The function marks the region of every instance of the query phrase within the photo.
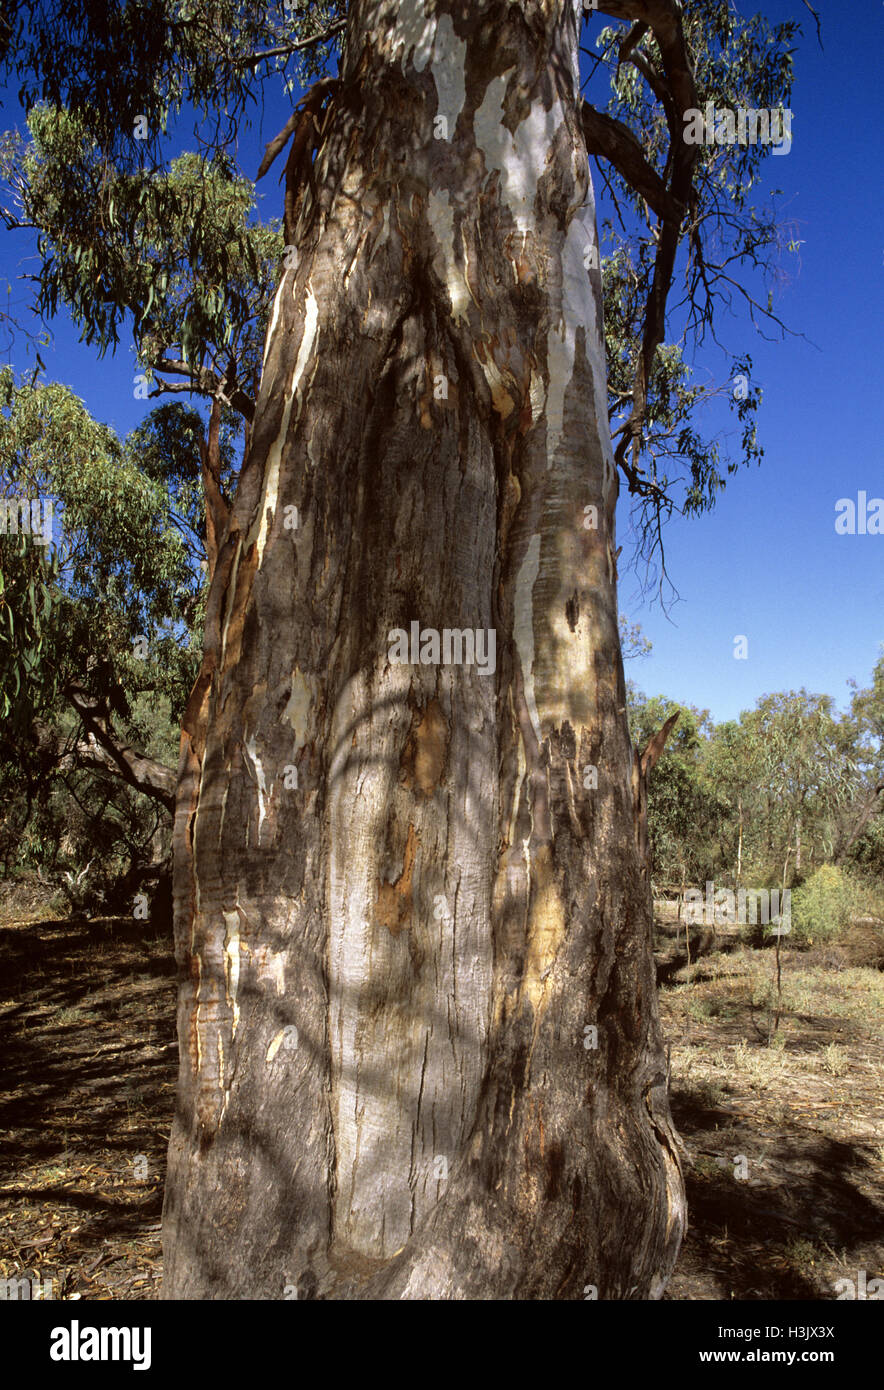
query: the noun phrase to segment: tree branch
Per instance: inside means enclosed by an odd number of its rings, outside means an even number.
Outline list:
[[[313,45],[329,40],[345,30],[347,22],[346,18],[334,22],[327,30],[318,34],[293,41],[261,52],[248,55],[238,60],[232,65],[236,68],[249,67],[261,61],[279,56],[289,55]]]
[[[684,141],[680,121],[686,111],[697,107],[697,95],[692,66],[682,20],[682,9],[676,0],[601,0],[599,11],[634,24],[621,45],[621,54],[641,69],[637,47],[647,28],[652,30],[663,61],[665,81],[654,72],[655,84],[645,75],[656,95],[665,103],[670,127],[670,148],[667,168],[671,175],[666,197],[683,210],[694,202],[693,175],[699,148]],[[628,478],[631,493],[646,490],[638,460],[641,452],[649,383],[654,358],[664,336],[667,298],[672,281],[682,219],[662,217],[651,288],[645,311],[641,351],[635,370],[632,410],[615,453],[617,464]],[[630,172],[623,175],[647,202],[647,172],[631,156],[627,159]],[[620,139],[620,158],[629,155],[630,145]],[[613,148],[615,133],[608,129],[607,138]],[[633,454],[631,468],[627,467],[627,453]],[[637,174],[643,186],[632,183]]]
[[[81,720],[85,737],[75,739],[73,745],[56,734],[42,721],[35,721],[32,727],[40,749],[57,760],[60,766],[73,762],[113,773],[134,789],[161,803],[168,811],[174,812],[177,776],[175,771],[133,748],[119,737],[113,729],[110,712],[104,702],[77,685],[70,685],[64,693]]]
[[[300,116],[296,108],[292,113],[282,130],[265,146],[265,152],[256,175],[256,182],[262,178],[268,171],[275,159],[295,130],[300,120]]]
[[[884,781],[880,781],[870,789],[858,815],[846,839],[841,845],[835,858],[835,864],[840,865],[853,845],[860,837],[873,815],[880,813],[884,805],[884,801],[879,800],[884,794]]]
[[[646,160],[639,140],[625,124],[606,114],[598,111],[584,101],[580,110],[585,142],[589,154],[606,158],[638,194],[645,199],[652,211],[662,220],[680,223],[686,209],[673,198],[662,178]]]
[[[290,117],[281,131],[266,145],[264,154],[256,176],[256,181],[260,180],[268,171],[277,156],[300,125],[304,117],[304,111],[316,112],[327,94],[338,85],[338,79],[328,77],[318,80],[296,105]]]
[[[250,424],[253,419],[255,407],[254,402],[246,393],[227,378],[221,378],[206,367],[192,365],[180,360],[163,357],[151,364],[153,370],[188,377],[190,386],[160,382],[160,389],[150,393],[151,397],[165,391],[174,393],[191,389],[220,401],[238,411]]]

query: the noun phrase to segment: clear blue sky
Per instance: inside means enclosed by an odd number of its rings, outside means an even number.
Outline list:
[[[621,574],[621,608],[642,625],[655,646],[650,657],[628,663],[628,675],[649,694],[663,693],[710,710],[716,719],[733,718],[763,693],[802,686],[846,701],[849,676],[866,685],[884,638],[884,535],[835,535],[835,502],[863,491],[884,498],[884,349],[884,227],[881,172],[883,5],[876,0],[821,0],[822,53],[811,17],[796,0],[759,0],[743,13],[761,10],[773,20],[807,16],[796,58],[791,152],[768,161],[772,182],[783,190],[786,215],[797,223],[801,259],[786,258],[793,277],[775,294],[775,309],[789,326],[806,337],[767,342],[742,321],[724,321],[721,332],[728,346],[748,348],[764,392],[758,432],[766,453],[761,465],[734,475],[712,513],[688,522],[674,517],[666,534],[667,568],[681,599],[668,613],[639,602],[635,574]],[[720,379],[726,367],[720,355],[712,351],[701,358]],[[748,636],[748,660],[734,660],[733,637]],[[623,559],[631,549],[621,510]]]
[[[769,161],[769,182],[784,190],[781,206],[801,239],[800,258],[786,257],[790,278],[775,293],[775,310],[801,337],[764,341],[743,316],[723,321],[720,336],[732,353],[748,349],[764,393],[758,432],[766,453],[762,465],[731,477],[713,513],[687,522],[674,517],[665,533],[667,569],[681,599],[666,611],[640,593],[639,578],[623,566],[632,550],[625,502],[617,519],[621,557],[621,607],[631,620],[639,620],[655,646],[651,657],[629,663],[628,674],[649,694],[662,693],[710,710],[716,719],[732,718],[766,692],[803,686],[845,702],[849,676],[866,685],[884,637],[884,536],[835,534],[835,503],[841,497],[884,496],[882,377],[884,311],[884,224],[880,183],[881,53],[884,48],[884,6],[876,0],[820,0],[824,51],[800,0],[757,0],[742,11],[763,10],[772,20],[799,17],[805,31],[796,56],[791,153]],[[70,385],[94,414],[125,435],[153,405],[133,399],[134,357],[126,344],[101,362],[83,345],[65,315],[53,323],[54,347],[42,353],[49,375]],[[285,121],[293,100],[280,91],[241,144],[240,159],[245,171],[255,171],[265,143]],[[14,279],[37,265],[27,233],[1,234],[0,279],[13,281],[13,303],[27,292]],[[257,188],[267,216],[282,211],[276,168]],[[728,372],[728,358],[711,348],[697,362],[720,380]],[[21,112],[7,96],[0,112],[2,128],[21,122]],[[748,660],[733,659],[735,636],[748,638]],[[22,340],[9,357],[18,371],[28,366]]]

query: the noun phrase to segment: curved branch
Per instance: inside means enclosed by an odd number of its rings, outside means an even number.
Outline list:
[[[670,130],[670,146],[667,168],[670,174],[667,196],[681,209],[692,207],[695,200],[693,177],[699,149],[683,140],[680,118],[697,106],[697,90],[680,7],[676,0],[601,0],[598,9],[612,17],[630,22],[634,26],[621,45],[621,56],[643,69],[637,47],[647,28],[651,28],[663,61],[664,76],[643,74],[666,107]],[[645,311],[641,351],[635,370],[632,410],[615,453],[616,462],[629,480],[630,492],[643,491],[642,472],[638,465],[647,410],[648,387],[654,358],[664,336],[667,297],[672,283],[676,253],[681,237],[681,218],[662,217],[651,288]],[[630,169],[648,183],[644,170],[635,168],[634,157],[629,160]],[[627,453],[633,454],[631,468],[627,466]],[[622,140],[624,152],[630,147]],[[645,198],[642,187],[635,188]],[[631,184],[630,174],[623,174]]]
[[[625,124],[606,114],[598,111],[584,101],[580,110],[587,152],[607,159],[661,220],[680,223],[685,211],[685,205],[676,201],[661,177],[645,158],[640,142]]]
[[[318,34],[289,42],[261,52],[248,55],[238,60],[232,65],[236,68],[249,67],[258,62],[275,57],[289,55],[302,50],[310,46],[329,40],[345,30],[347,22],[346,18],[334,22],[327,30]]]
[[[73,743],[57,735],[41,721],[35,721],[33,728],[40,749],[56,758],[61,766],[72,762],[113,773],[134,789],[161,803],[168,811],[174,812],[177,777],[174,770],[135,749],[117,735],[106,704],[77,685],[71,685],[65,692],[69,701],[81,720],[84,736]]]
[[[250,423],[254,417],[255,403],[240,387],[205,367],[192,365],[180,360],[162,357],[151,364],[153,370],[188,377],[190,385],[159,382],[159,389],[151,392],[151,396],[162,394],[193,390],[218,400],[234,409]]]

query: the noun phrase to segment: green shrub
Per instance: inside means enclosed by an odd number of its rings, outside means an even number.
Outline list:
[[[823,865],[792,893],[791,906],[792,933],[789,940],[792,945],[808,946],[830,940],[840,935],[853,919],[863,912],[865,896],[862,885],[835,865]]]

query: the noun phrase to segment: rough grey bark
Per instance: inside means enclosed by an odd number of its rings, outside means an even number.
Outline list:
[[[175,890],[181,1072],[163,1221],[167,1297],[518,1299],[660,1297],[684,1228],[684,1190],[668,1108],[653,975],[650,892],[641,854],[640,771],[629,744],[617,618],[614,519],[617,484],[607,423],[601,292],[593,198],[578,106],[576,0],[351,0],[345,65],[314,174],[299,203],[296,246],[276,296],[249,452],[212,581],[203,668],[185,717],[176,819]],[[468,629],[494,645],[494,664],[397,663],[393,633]]]

